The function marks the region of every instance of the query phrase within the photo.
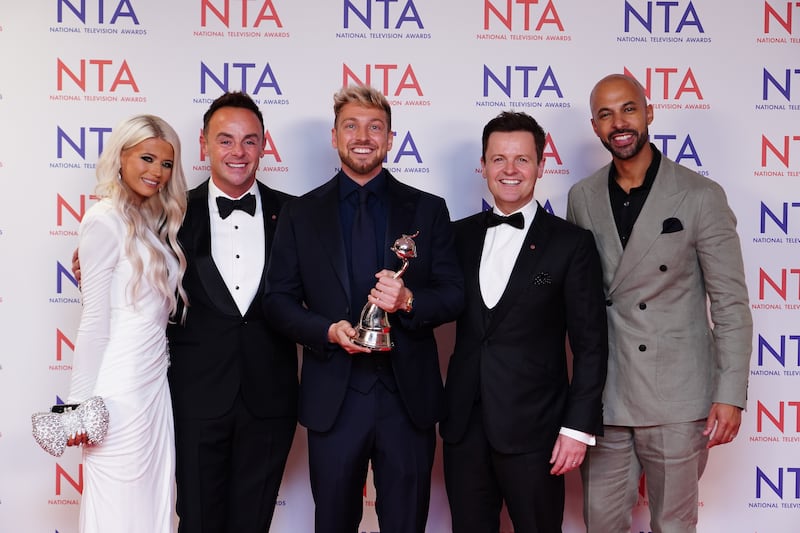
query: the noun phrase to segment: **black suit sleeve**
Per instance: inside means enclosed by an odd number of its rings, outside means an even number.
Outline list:
[[[564,284],[568,338],[573,357],[573,373],[566,408],[561,426],[596,435],[602,435],[602,395],[607,371],[608,349],[607,321],[602,281],[602,272],[598,253],[591,232],[585,230],[569,267]]]

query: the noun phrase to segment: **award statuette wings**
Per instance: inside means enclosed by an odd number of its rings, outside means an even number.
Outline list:
[[[386,311],[382,310],[374,304],[367,303],[362,310],[356,330],[356,334],[352,339],[355,344],[369,348],[373,351],[388,351],[392,349],[393,345],[390,335],[391,328]],[[413,239],[420,233],[418,231],[412,235],[404,235],[395,241],[391,249],[402,262],[401,268],[393,275],[394,279],[400,278],[408,268],[410,259],[417,257],[416,250],[416,245]]]

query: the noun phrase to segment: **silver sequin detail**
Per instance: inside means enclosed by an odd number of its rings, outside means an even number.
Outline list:
[[[104,439],[108,430],[109,416],[108,411],[101,397],[95,396],[82,403],[74,410],[68,410],[63,413],[36,413],[32,415],[33,436],[37,443],[47,452],[54,456],[59,457],[64,453],[68,437],[84,430],[91,445],[99,445]]]

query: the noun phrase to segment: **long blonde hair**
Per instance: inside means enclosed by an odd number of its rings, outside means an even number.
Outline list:
[[[153,115],[136,115],[123,121],[114,128],[96,165],[97,186],[96,191],[99,196],[109,198],[127,227],[125,250],[132,264],[134,274],[129,287],[135,299],[144,274],[170,303],[173,318],[177,309],[177,298],[168,281],[167,259],[156,249],[146,236],[147,230],[151,230],[165,246],[173,252],[179,263],[178,278],[178,294],[184,305],[184,315],[189,300],[181,283],[186,269],[186,258],[178,242],[177,234],[183,220],[187,204],[186,193],[187,185],[181,162],[180,140],[176,132],[165,120]],[[121,178],[121,152],[151,138],[163,139],[173,147],[174,155],[171,177],[158,193],[141,202]],[[134,244],[136,240],[141,242],[149,252],[151,260],[145,274],[143,260]]]

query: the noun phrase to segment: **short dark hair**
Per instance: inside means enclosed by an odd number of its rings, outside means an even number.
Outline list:
[[[493,132],[508,132],[525,131],[529,132],[533,135],[536,147],[537,163],[542,161],[544,146],[546,142],[546,135],[543,129],[535,119],[526,113],[520,112],[504,111],[488,122],[483,129],[482,140],[482,154],[481,159],[485,160],[486,149],[489,137]]]
[[[248,94],[238,91],[226,92],[213,101],[203,116],[203,129],[204,135],[207,131],[208,125],[214,113],[220,109],[226,107],[230,107],[241,108],[252,111],[257,117],[260,123],[262,132],[264,131],[264,121],[263,116],[258,106]]]

